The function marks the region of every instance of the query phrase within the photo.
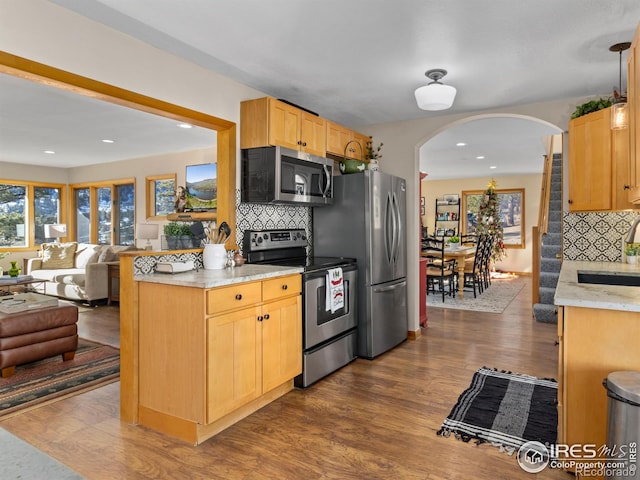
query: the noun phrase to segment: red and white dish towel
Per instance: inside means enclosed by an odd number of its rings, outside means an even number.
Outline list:
[[[328,269],[326,281],[327,288],[326,289],[326,310],[332,313],[344,307],[344,284],[342,268],[338,267],[336,268]]]

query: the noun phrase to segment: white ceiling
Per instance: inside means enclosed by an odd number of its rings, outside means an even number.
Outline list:
[[[485,110],[589,95],[610,95],[618,79],[618,55],[607,50],[612,44],[631,40],[640,17],[639,0],[437,0],[228,0],[51,0],[57,4],[276,97],[283,98],[350,127]],[[531,153],[529,145],[541,146],[542,125],[513,120],[504,124],[492,118],[461,125],[429,141],[423,155],[445,159],[450,172],[463,170],[474,176],[468,157],[482,154],[511,169],[523,162],[526,170],[541,157],[540,150]],[[449,73],[442,81],[459,89],[453,108],[440,112],[425,112],[416,107],[413,91],[428,82],[423,73],[430,68],[446,68]],[[479,141],[463,151],[449,143],[463,137]],[[139,156],[146,135],[138,136],[134,156]],[[434,164],[428,163],[430,178],[435,178]],[[6,110],[4,96],[0,96],[3,117]],[[86,121],[70,127],[77,132]],[[147,131],[138,123],[137,132]],[[481,145],[483,152],[471,149]],[[65,119],[56,118],[58,126]]]

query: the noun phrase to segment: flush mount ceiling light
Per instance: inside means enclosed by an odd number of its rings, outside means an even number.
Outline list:
[[[612,102],[611,117],[611,129],[613,130],[624,129],[628,127],[628,110],[626,94],[623,93],[621,68],[622,62],[622,52],[630,48],[631,44],[630,42],[622,42],[609,47],[610,51],[619,53],[619,86],[620,92],[616,95],[615,89]]]
[[[443,69],[431,69],[424,73],[432,82],[415,90],[415,97],[419,108],[424,110],[435,111],[448,109],[452,106],[456,93],[456,88],[452,86],[443,84],[439,82],[448,72]]]

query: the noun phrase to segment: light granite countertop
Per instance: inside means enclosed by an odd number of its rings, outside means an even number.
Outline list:
[[[200,288],[211,288],[252,281],[260,280],[304,272],[302,267],[292,267],[268,265],[245,264],[234,268],[217,270],[207,270],[203,269],[179,273],[171,274],[156,273],[144,275],[138,275],[134,276],[134,281]]]
[[[565,261],[563,262],[554,298],[554,304],[564,306],[571,306],[612,310],[619,310],[640,312],[640,286],[619,286],[596,284],[578,283],[578,271],[617,273],[632,273],[640,275],[640,265],[632,265],[615,262]]]

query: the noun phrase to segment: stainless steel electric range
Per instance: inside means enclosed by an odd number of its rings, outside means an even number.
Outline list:
[[[349,363],[356,358],[357,304],[357,265],[355,259],[338,257],[315,257],[307,255],[308,241],[304,229],[282,229],[278,230],[248,230],[244,232],[243,243],[243,251],[248,263],[255,263],[304,267],[302,287],[303,319],[303,342],[301,346],[303,353],[303,373],[295,378],[295,386],[304,388]],[[330,271],[335,273],[336,267],[341,269],[344,288],[344,299],[343,306],[333,311],[327,305],[326,298],[329,282],[328,275]]]

